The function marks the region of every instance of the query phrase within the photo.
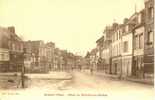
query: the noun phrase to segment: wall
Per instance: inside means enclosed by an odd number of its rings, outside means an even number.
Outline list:
[[[133,48],[132,44],[133,40],[133,36],[132,38],[133,34],[131,33],[127,34],[122,37],[122,48],[123,46],[122,51],[122,56],[127,55],[131,55],[132,53]],[[127,41],[128,45],[128,51],[126,52],[123,51],[124,47],[124,42]]]
[[[122,77],[125,77],[133,75],[132,74],[132,56],[123,56],[122,59]]]
[[[143,55],[144,53],[144,34],[145,30],[144,32],[144,26],[140,27],[136,29],[135,28],[134,38],[134,56]],[[143,38],[141,42],[142,44],[142,48],[139,48],[139,42],[140,42],[139,39],[139,35],[142,34],[143,32]],[[138,37],[138,42],[136,44],[135,41],[136,42],[135,38],[136,34]],[[138,45],[138,48],[135,48],[135,45]]]
[[[9,50],[8,49],[0,48],[0,61],[9,61]]]
[[[112,57],[118,56],[121,55],[122,49],[122,47],[121,40],[117,40],[113,42],[112,45]]]
[[[109,64],[110,55],[110,51],[109,48],[105,48],[107,49],[103,49],[102,53],[102,57],[101,55],[102,59],[104,59],[106,64]]]

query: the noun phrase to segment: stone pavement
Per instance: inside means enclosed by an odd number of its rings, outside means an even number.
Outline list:
[[[14,73],[0,73],[0,89],[13,89],[18,88],[21,78],[20,75],[18,75]]]
[[[144,78],[146,79],[142,78],[141,79],[139,78],[132,77],[128,77],[124,79],[122,79],[122,80],[135,82],[140,83],[152,85],[154,85],[154,78]],[[94,75],[100,76],[106,78],[114,79],[119,80],[121,80],[119,76],[120,75],[117,75],[107,74],[101,71],[96,72],[98,71],[94,71],[93,74]],[[90,72],[91,71],[87,70],[82,71],[88,74],[90,74]]]
[[[20,87],[21,87],[21,78],[20,73],[14,72],[10,73],[12,72],[8,73],[0,73],[0,89],[16,89]],[[36,73],[38,74],[25,74],[26,78],[25,81],[26,79],[25,83],[26,82],[25,84],[28,84],[26,83],[30,81],[29,80],[39,79],[52,80],[68,80],[72,78],[71,74],[67,72],[50,72],[45,74],[41,73],[41,74]]]
[[[35,74],[34,73],[32,74],[26,74],[27,77],[31,79],[35,79],[33,78],[38,79],[47,79],[60,80],[68,80],[72,78],[71,74],[67,72],[63,72],[51,71],[51,72],[43,74],[37,74],[39,73]]]
[[[146,79],[142,78],[144,79],[140,79],[133,77],[127,77],[127,79],[126,80],[135,82],[140,83],[149,84],[150,85],[154,85],[154,79],[152,78],[144,78]]]

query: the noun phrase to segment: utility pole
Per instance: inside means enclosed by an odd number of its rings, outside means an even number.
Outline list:
[[[24,60],[25,58],[26,48],[23,48],[22,58],[23,62],[22,63],[24,64],[22,64],[21,77],[21,83],[22,81],[21,85],[22,83],[22,88],[25,88],[25,78],[24,80],[25,76],[24,78],[25,71]]]

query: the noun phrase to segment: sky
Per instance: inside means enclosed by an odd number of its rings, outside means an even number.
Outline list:
[[[56,47],[84,56],[86,52],[91,50],[91,49],[95,48],[96,44],[96,40],[102,36],[103,32],[104,29],[106,25],[111,25],[114,21],[120,23],[122,23],[124,18],[129,18],[135,11],[135,7],[137,12],[144,8],[144,0],[0,0],[0,26],[3,27],[14,26],[16,31],[16,34],[23,38],[25,40],[43,40],[47,42],[51,41],[55,43]]]

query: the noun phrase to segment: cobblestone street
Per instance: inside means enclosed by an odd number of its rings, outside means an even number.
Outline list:
[[[112,79],[108,77],[99,76],[94,74],[95,75],[92,75],[89,73],[85,71],[73,71],[73,72],[66,73],[68,72],[52,72],[48,74],[37,74],[27,75],[30,79],[29,81],[28,88],[24,89],[25,90],[20,89],[14,90],[10,90],[10,91],[19,93],[20,94],[28,95],[30,93],[35,94],[33,95],[39,94],[52,93],[68,93],[69,91],[73,93],[93,93],[91,94],[103,93],[107,95],[109,97],[114,97],[109,100],[119,97],[124,98],[128,97],[129,100],[153,100],[154,93],[153,92],[153,86],[144,84],[127,81],[121,81],[116,79]],[[44,77],[44,76],[48,76],[49,77]],[[128,96],[131,95],[133,96]]]

